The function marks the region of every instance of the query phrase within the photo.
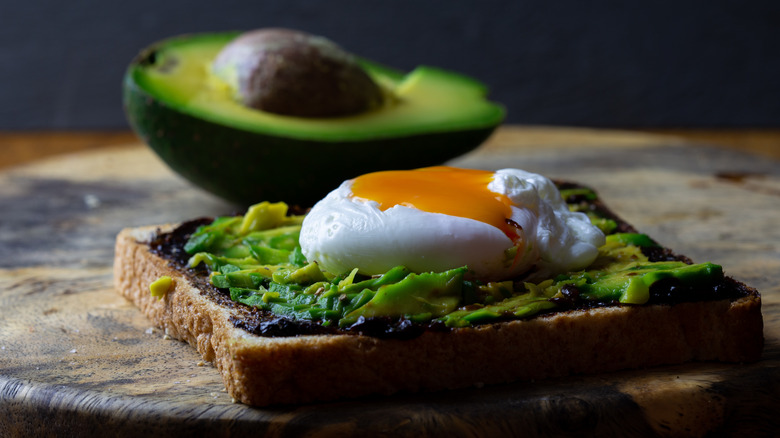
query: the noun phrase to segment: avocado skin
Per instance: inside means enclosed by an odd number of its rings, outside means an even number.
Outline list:
[[[492,134],[496,126],[465,130],[431,133],[400,137],[341,142],[305,140],[251,132],[222,125],[186,114],[169,107],[140,88],[131,75],[132,67],[125,76],[123,87],[124,109],[131,126],[144,142],[152,148],[169,167],[199,187],[229,201],[246,206],[264,200],[275,202],[281,201],[303,207],[310,207],[345,180],[373,171],[410,169],[435,165],[475,149]]]

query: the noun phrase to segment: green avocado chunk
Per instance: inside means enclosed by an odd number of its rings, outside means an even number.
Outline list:
[[[382,316],[398,317],[403,316],[415,321],[425,321],[445,315],[455,310],[462,301],[463,274],[468,270],[464,267],[440,273],[432,273],[410,274],[397,283],[384,285],[379,288],[371,300],[345,315],[340,324],[347,325],[357,322],[358,318],[363,317],[368,318]]]
[[[644,234],[636,233],[615,233],[617,234],[608,235],[606,238],[607,242],[619,242],[628,245],[632,245],[640,247],[658,247],[659,245],[648,236]]]
[[[229,290],[232,300],[294,319],[317,321],[325,326],[349,327],[363,319],[377,318],[404,319],[422,323],[440,323],[454,328],[529,317],[561,309],[561,302],[574,299],[584,302],[641,305],[649,301],[652,287],[659,282],[672,281],[683,286],[707,288],[723,279],[722,267],[711,263],[689,264],[678,261],[650,262],[641,249],[658,245],[646,235],[635,233],[612,233],[594,261],[586,270],[565,273],[534,283],[521,280],[483,283],[466,280],[467,266],[442,272],[415,273],[400,265],[379,276],[368,277],[358,274],[357,269],[345,276],[335,276],[321,270],[317,264],[306,261],[297,242],[303,216],[288,216],[286,204],[261,203],[254,206],[243,216],[217,218],[211,224],[199,227],[184,247],[191,254],[190,267],[205,265],[210,273],[210,281],[214,286]]]
[[[357,56],[356,63],[379,88],[384,98],[368,110],[339,117],[307,117],[286,115],[252,108],[235,99],[233,87],[214,73],[213,63],[223,48],[240,36],[237,32],[186,35],[158,42],[142,51],[127,69],[123,84],[124,107],[130,124],[139,135],[170,167],[195,184],[226,199],[246,205],[265,199],[310,206],[344,180],[363,173],[391,169],[411,169],[439,164],[478,147],[504,119],[505,108],[486,99],[487,89],[485,85],[467,76],[429,66],[420,66],[409,72],[403,72]]]

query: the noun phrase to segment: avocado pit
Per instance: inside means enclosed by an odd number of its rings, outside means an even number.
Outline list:
[[[282,115],[312,118],[349,116],[369,111],[382,105],[384,99],[382,90],[362,68],[354,57],[330,40],[304,32],[288,29],[273,28],[251,31],[243,34],[227,45],[217,56],[212,65],[213,73],[232,88],[237,99],[244,105],[258,110]]]

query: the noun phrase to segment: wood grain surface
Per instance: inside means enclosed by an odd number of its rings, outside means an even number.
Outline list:
[[[198,216],[233,213],[235,207],[198,190],[173,174],[143,145],[128,145],[61,155],[0,171],[0,436],[258,436],[346,436],[371,434],[379,436],[581,436],[589,434],[632,436],[776,436],[780,426],[780,228],[780,163],[764,157],[705,145],[689,145],[666,137],[626,132],[531,128],[499,133],[484,147],[450,164],[480,168],[517,167],[592,185],[612,208],[643,231],[695,260],[723,264],[726,273],[759,289],[763,295],[766,345],[762,361],[747,365],[700,363],[431,394],[412,394],[311,405],[257,409],[234,403],[226,393],[216,369],[187,345],[169,338],[112,289],[111,270],[114,236],[123,227],[180,221]]]
[[[44,131],[0,132],[0,169],[6,168],[28,163],[49,156],[102,148],[139,142],[138,136],[129,130],[109,131],[70,131]],[[634,135],[654,134],[658,137],[655,141],[678,143],[705,144],[734,149],[774,159],[780,159],[780,129],[646,129],[633,131]],[[493,141],[506,142],[523,145],[529,144],[529,137],[548,137],[554,129],[541,127],[523,127],[510,125],[500,128]]]

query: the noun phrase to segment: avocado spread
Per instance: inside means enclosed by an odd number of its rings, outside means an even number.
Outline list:
[[[674,255],[609,212],[589,188],[563,186],[561,192],[572,210],[585,211],[608,236],[595,261],[586,270],[566,273],[535,283],[521,280],[496,282],[471,281],[464,277],[467,267],[440,272],[415,273],[400,265],[378,276],[366,277],[354,270],[346,275],[334,276],[321,270],[302,255],[298,241],[303,214],[289,214],[287,204],[262,202],[253,206],[243,215],[216,218],[212,221],[188,225],[189,231],[179,239],[184,248],[172,249],[169,239],[160,239],[152,244],[154,250],[195,273],[206,274],[210,285],[227,301],[249,308],[248,321],[233,321],[236,325],[258,334],[271,336],[322,332],[326,330],[379,334],[420,332],[422,328],[449,329],[531,317],[546,313],[582,308],[613,305],[672,304],[679,302],[722,298],[738,293],[724,276],[720,266],[710,263],[693,264],[686,258]]]

